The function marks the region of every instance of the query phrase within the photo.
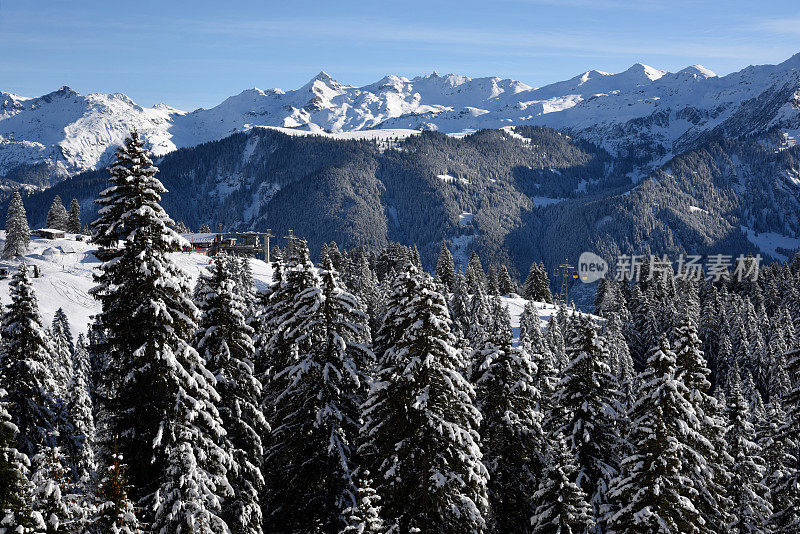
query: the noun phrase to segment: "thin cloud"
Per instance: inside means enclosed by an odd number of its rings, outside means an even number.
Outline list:
[[[800,35],[800,16],[799,17],[775,19],[766,19],[761,21],[754,26],[754,29],[776,34],[789,35]]]
[[[518,57],[572,56],[599,57],[604,55],[623,56],[678,56],[693,62],[698,58],[753,60],[788,53],[785,46],[755,44],[751,41],[732,43],[727,39],[708,37],[703,39],[666,42],[661,38],[648,41],[617,35],[612,40],[607,33],[527,31],[496,31],[465,27],[460,28],[423,26],[399,27],[395,24],[389,25],[382,21],[315,20],[303,19],[262,21],[183,21],[184,25],[196,32],[249,38],[258,43],[272,38],[295,39],[307,42],[331,39],[345,39],[351,42],[382,42],[401,43],[413,49],[444,48],[451,52],[461,50],[466,53],[493,57],[501,53]]]
[[[636,1],[626,0],[508,0],[511,1],[529,4],[562,7],[579,7],[588,9],[603,10],[610,10],[647,11],[670,7],[671,6],[674,10],[675,2],[667,3],[654,0],[640,0]]]

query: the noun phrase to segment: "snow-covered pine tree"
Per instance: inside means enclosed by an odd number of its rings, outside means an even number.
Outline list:
[[[242,256],[238,258],[234,256],[231,262],[231,270],[235,280],[235,289],[242,297],[245,308],[243,312],[246,320],[253,317],[255,313],[256,293],[255,285],[252,268],[249,257]]]
[[[796,532],[800,531],[800,349],[795,349],[786,355],[788,373],[792,382],[792,388],[782,401],[785,412],[785,421],[779,431],[780,435],[779,440],[785,444],[786,450],[783,475],[774,489],[779,501],[774,509],[773,523],[777,532],[781,533]]]
[[[117,534],[142,534],[142,530],[137,517],[134,505],[128,496],[128,482],[126,474],[127,468],[116,444],[108,457],[109,463],[100,482],[98,490],[99,503],[96,508],[94,524],[98,534],[106,533]]]
[[[466,281],[467,293],[471,295],[477,293],[481,288],[486,292],[487,283],[487,279],[481,264],[480,258],[478,257],[477,253],[473,251],[468,262],[465,275],[466,277]]]
[[[781,531],[781,527],[789,525],[784,524],[782,512],[789,509],[796,495],[796,489],[784,484],[788,471],[787,466],[791,466],[795,458],[786,441],[786,436],[782,431],[786,423],[786,415],[779,402],[769,402],[765,407],[765,416],[761,427],[757,428],[758,436],[758,443],[762,451],[762,457],[765,463],[765,474],[762,482],[768,489],[773,512],[769,525],[775,532],[788,532],[787,528]]]
[[[303,323],[314,310],[300,302],[300,295],[304,295],[308,298],[318,294],[321,282],[314,266],[309,257],[307,245],[304,241],[298,241],[291,246],[292,257],[289,264],[282,260],[273,264],[275,268],[273,272],[275,285],[263,296],[256,335],[256,364],[257,378],[261,381],[264,391],[262,402],[264,413],[268,423],[273,424],[275,404],[278,397],[287,389],[288,377],[280,373],[296,363],[296,355],[292,351],[297,337],[303,334]]]
[[[778,326],[777,321],[773,319],[769,337],[768,349],[770,358],[767,370],[767,398],[770,402],[775,401],[779,402],[789,393],[791,386],[787,370],[788,366],[786,355],[788,348],[782,331]]]
[[[233,490],[228,483],[227,474],[233,467],[230,455],[220,444],[226,434],[216,407],[221,401],[213,386],[215,381],[193,348],[186,347],[183,354],[184,360],[176,365],[187,379],[183,384],[179,384],[177,393],[173,399],[174,405],[161,425],[154,446],[159,447],[164,443],[165,459],[163,472],[158,474],[160,484],[155,493],[152,506],[153,514],[152,531],[157,534],[168,534],[184,532],[210,534],[228,534],[230,529],[221,516],[223,498],[233,497]]]
[[[328,250],[328,245],[327,243],[323,243],[320,249],[319,259],[319,263],[321,264],[325,264],[329,259]]]
[[[27,266],[22,264],[12,278],[9,289],[11,301],[2,317],[2,330],[0,334],[3,344],[3,353],[0,359],[0,387],[4,387],[8,393],[8,410],[18,430],[17,439],[18,449],[30,458],[49,442],[49,435],[55,430],[57,402],[54,396],[57,388],[50,369],[51,355],[49,342],[39,314],[38,302],[27,273]]]
[[[748,328],[740,313],[736,313],[733,317],[730,333],[731,346],[733,347],[732,359],[728,368],[723,370],[726,372],[725,381],[729,375],[734,363],[739,363],[740,369],[752,371],[752,367],[750,366],[751,350],[749,339]],[[727,382],[723,382],[727,390]]]
[[[552,355],[555,368],[560,371],[568,364],[568,358],[566,352],[566,343],[564,330],[559,319],[564,316],[564,305],[560,305],[556,315],[551,318],[546,329],[545,340]]]
[[[763,417],[764,413],[764,406],[763,399],[759,390],[756,385],[753,377],[749,370],[746,370],[742,373],[740,373],[741,381],[741,388],[742,394],[748,402],[749,406],[749,411],[751,418],[751,422],[755,422],[759,418]]]
[[[749,406],[742,394],[738,366],[734,366],[733,372],[728,382],[730,389],[727,411],[728,425],[725,434],[725,439],[728,445],[728,452],[733,459],[730,481],[727,489],[732,505],[731,512],[732,520],[727,526],[727,531],[742,534],[765,533],[769,531],[769,521],[772,515],[772,506],[769,500],[769,491],[762,483],[765,472],[764,460],[761,456],[761,448],[755,441],[755,430],[749,419]]]
[[[293,304],[294,313],[280,327],[293,337],[292,347],[298,358],[275,376],[287,383],[287,389],[276,398],[274,426],[266,459],[272,491],[269,502],[268,530],[292,532],[337,532],[343,528],[343,510],[356,505],[355,444],[359,427],[359,408],[362,398],[365,367],[371,363],[372,355],[368,348],[370,337],[366,315],[360,310],[358,300],[344,289],[330,260],[321,273],[321,287],[313,287],[301,293]]]
[[[531,534],[581,534],[587,532],[594,526],[593,511],[584,492],[573,481],[576,476],[577,467],[575,466],[573,457],[561,434],[556,434],[545,455],[545,468],[540,478],[537,490],[531,497],[534,513],[530,520]]]
[[[335,241],[331,241],[328,247],[328,256],[334,268],[337,272],[341,272],[344,266],[344,257],[337,244]],[[320,265],[324,265],[326,264],[321,262]]]
[[[28,456],[18,450],[16,446],[16,435],[18,431],[7,409],[6,391],[0,387],[0,534],[25,534],[44,531],[45,526],[40,514],[32,510],[31,505],[33,501],[33,486],[29,479],[30,460]]]
[[[501,295],[507,295],[512,293],[516,293],[516,287],[509,274],[507,267],[504,265],[502,265],[498,273],[497,282],[498,286],[498,290]]]
[[[80,375],[85,381],[87,389],[91,395],[93,389],[92,376],[92,367],[91,356],[89,351],[90,343],[86,338],[83,333],[80,333],[75,344],[75,349],[73,353],[72,366],[74,375]]]
[[[74,485],[78,483],[80,469],[77,464],[81,456],[85,451],[83,446],[84,436],[76,430],[71,411],[72,405],[79,395],[84,403],[88,401],[88,392],[73,388],[75,374],[73,369],[74,345],[68,319],[63,309],[59,308],[56,312],[49,332],[50,350],[51,357],[48,362],[56,387],[53,396],[55,400],[55,423],[60,440],[61,451],[67,457],[63,465],[67,470],[66,479],[70,490],[77,489]],[[91,418],[91,404],[84,407]],[[84,470],[87,474],[91,470],[91,466],[86,465]]]
[[[527,299],[541,302],[552,303],[552,296],[549,285],[549,279],[543,263],[536,264],[534,261],[531,265],[522,290],[522,296]]]
[[[44,531],[47,534],[57,534],[71,531],[73,527],[72,523],[75,511],[74,507],[76,503],[70,501],[67,495],[67,474],[64,465],[66,459],[57,444],[58,438],[55,432],[49,446],[45,446],[31,459],[34,469],[32,478],[33,490],[32,507],[43,517],[46,527]]]
[[[698,440],[701,436],[692,405],[688,402],[689,390],[675,376],[676,357],[665,335],[662,336],[658,344],[651,349],[647,368],[641,375],[639,397],[629,412],[630,428],[628,439],[634,453],[622,460],[619,474],[612,483],[609,493],[612,503],[611,511],[607,516],[607,532],[611,534],[663,534],[669,532],[694,533],[702,532],[703,516],[695,505],[698,493],[693,480],[686,475],[694,466],[686,465],[683,459],[688,456],[685,443],[687,434]]]
[[[102,330],[96,337],[101,343],[103,367],[97,373],[97,400],[101,417],[99,423],[104,450],[110,451],[112,443],[119,437],[119,451],[128,462],[132,496],[135,502],[150,496],[144,519],[149,520],[152,513],[157,515],[159,528],[213,515],[218,507],[218,496],[205,493],[194,495],[192,505],[179,504],[189,491],[225,491],[224,466],[218,465],[230,460],[217,443],[224,433],[215,405],[219,397],[214,388],[214,379],[188,340],[195,330],[197,309],[189,298],[190,292],[187,276],[168,255],[187,243],[171,229],[172,222],[158,202],[165,191],[139,137],[134,132],[117,154],[117,161],[111,168],[111,186],[101,194],[99,218],[94,224],[97,243],[104,248],[114,249],[114,257],[101,264],[92,293],[101,302],[102,310],[95,319]]]
[[[369,260],[366,254],[361,254],[356,259],[348,276],[347,287],[360,301],[364,311],[368,314],[370,321],[370,329],[376,331],[380,325],[380,321],[383,311],[384,300],[377,277],[369,264]]]
[[[477,364],[474,373],[478,407],[482,415],[480,430],[483,461],[489,473],[488,495],[490,508],[487,517],[488,530],[494,532],[526,532],[533,512],[531,497],[536,490],[538,477],[543,467],[539,454],[544,448],[543,415],[538,409],[540,394],[534,383],[534,367],[528,353],[512,344],[512,334],[509,312],[498,297],[492,300],[491,311],[495,321],[484,345],[474,353],[472,360]]]
[[[636,374],[633,361],[626,341],[623,334],[623,324],[619,314],[614,312],[608,312],[608,319],[604,327],[604,335],[608,345],[611,373],[620,387],[621,401],[626,405],[625,412],[627,407],[633,403],[634,393],[636,389]]]
[[[470,296],[467,294],[463,275],[460,273],[456,273],[453,291],[448,301],[450,315],[453,322],[453,332],[461,341],[461,343],[466,344],[466,340],[470,330]]]
[[[218,409],[226,434],[222,444],[233,461],[233,468],[227,476],[234,494],[223,502],[222,516],[231,531],[240,534],[261,534],[263,517],[260,500],[265,485],[261,470],[264,451],[261,438],[269,429],[260,407],[262,385],[254,376],[252,330],[247,324],[245,318],[246,305],[235,270],[236,258],[223,255],[217,255],[198,283],[197,306],[202,313],[194,344],[209,371],[214,374],[220,399]]]
[[[142,204],[142,185],[151,181],[158,182],[158,187],[147,194],[150,200],[157,202],[165,189],[155,177],[157,170],[147,153],[144,140],[140,138],[138,132],[134,130],[121,146],[117,149],[115,161],[109,169],[109,187],[102,191],[95,202],[100,205],[97,219],[91,223],[93,242],[103,249],[109,256],[116,250],[119,241],[127,239],[138,226],[136,211]],[[160,209],[155,212],[160,215],[164,211]],[[171,227],[173,223],[170,219],[167,226]]]
[[[722,331],[720,337],[715,363],[715,390],[724,390],[726,387],[727,377],[735,359],[732,346],[731,339],[727,332]]]
[[[653,330],[655,320],[651,320],[652,303],[637,283],[631,292],[628,302],[631,320],[623,324],[625,337],[628,342],[629,349],[638,369],[642,369],[646,361],[649,349],[658,341]]]
[[[69,420],[73,428],[71,439],[74,444],[70,465],[72,469],[71,478],[81,489],[84,494],[90,491],[97,467],[95,459],[95,426],[93,412],[93,405],[90,393],[89,356],[82,333],[80,334],[75,347],[72,366],[73,374],[68,391],[66,402]]]
[[[499,291],[497,271],[494,265],[489,265],[486,271],[486,290],[487,294],[491,296],[495,296],[499,295]]]
[[[478,286],[477,291],[472,295],[470,300],[469,321],[468,330],[466,334],[466,338],[470,347],[481,347],[486,340],[489,332],[492,328],[493,318],[491,314],[489,298],[485,290]]]
[[[573,329],[574,334],[567,347],[568,363],[557,386],[553,402],[563,413],[565,418],[558,432],[564,435],[567,445],[575,458],[577,468],[576,483],[587,495],[590,503],[593,507],[596,519],[601,519],[600,510],[607,500],[608,485],[617,473],[619,460],[617,456],[620,443],[620,437],[617,423],[619,402],[619,394],[616,383],[608,365],[608,350],[603,339],[599,334],[598,327],[588,319],[579,318]]]
[[[463,365],[463,357],[453,346],[455,339],[451,333],[445,298],[437,292],[432,279],[412,266],[407,266],[393,282],[378,346],[385,348],[379,359],[377,372],[364,407],[365,424],[363,434],[365,441],[362,449],[368,468],[376,475],[376,488],[382,499],[384,516],[390,527],[409,533],[415,528],[438,533],[479,533],[485,530],[487,471],[481,460],[477,429],[482,418],[474,405],[474,390],[458,371]]]
[[[52,352],[53,358],[50,364],[53,376],[56,382],[57,388],[56,392],[61,397],[65,397],[73,374],[72,362],[73,358],[74,346],[68,320],[65,313],[61,307],[55,313],[54,317],[50,330],[50,337],[52,344]]]
[[[705,519],[705,532],[725,532],[730,521],[727,515],[730,510],[730,503],[724,494],[730,478],[726,468],[733,461],[728,454],[724,438],[725,426],[721,407],[715,398],[709,394],[710,385],[709,378],[710,373],[701,349],[702,343],[699,338],[694,320],[689,314],[685,314],[680,320],[674,334],[675,340],[673,348],[676,356],[675,378],[684,384],[688,393],[687,399],[692,407],[699,426],[700,434],[686,434],[689,447],[685,450],[691,457],[683,459],[689,465],[695,465],[697,469],[687,472],[699,492],[699,498],[695,503]],[[690,439],[692,435],[697,439]]]
[[[59,195],[56,195],[52,202],[46,218],[46,226],[48,228],[66,231],[68,230],[69,217],[65,208]]]
[[[369,471],[365,470],[358,485],[358,490],[357,505],[344,510],[344,514],[347,525],[341,532],[341,534],[384,534],[386,531],[383,519],[380,514],[381,509],[379,505],[380,498],[372,486],[372,482]]]
[[[411,248],[410,255],[410,259],[413,265],[415,265],[419,270],[423,270],[420,253],[415,243]]]
[[[378,360],[391,348],[398,343],[401,336],[414,322],[415,318],[403,313],[410,303],[415,294],[418,280],[410,275],[407,264],[400,274],[396,274],[389,282],[386,292],[386,301],[385,310],[379,328],[373,337],[373,346],[375,355]],[[387,321],[387,317],[392,318]]]
[[[445,241],[443,241],[440,250],[435,270],[435,279],[442,287],[444,293],[453,293],[456,275],[453,257]]]
[[[530,266],[530,267],[522,288],[522,295],[525,299],[537,301],[540,295],[538,291],[538,278],[537,265],[534,261]]]
[[[700,316],[698,322],[698,334],[702,342],[702,348],[712,373],[711,378],[712,386],[716,387],[717,381],[717,367],[719,346],[721,339],[719,312],[721,306],[719,297],[719,293],[714,285],[710,282],[706,282],[701,285],[700,291],[701,301],[701,307]]]
[[[554,357],[541,331],[541,320],[538,315],[539,311],[535,303],[527,302],[520,319],[520,339],[519,346],[529,354],[534,367],[534,384],[539,393],[537,408],[543,417],[543,426],[545,435],[552,435],[564,423],[561,410],[554,410],[552,403],[557,384],[559,380],[554,365]]]
[[[543,301],[549,304],[553,304],[553,299],[550,287],[550,280],[544,263],[541,261],[539,262],[538,269],[541,291],[543,297]]]
[[[519,320],[519,335],[520,345],[530,353],[532,349],[532,344],[543,344],[544,340],[542,332],[542,322],[539,316],[539,307],[534,303],[529,301],[524,304],[523,310]],[[527,345],[523,345],[523,340],[527,343]]]
[[[542,301],[537,297],[541,296],[539,291],[538,282],[538,266],[536,262],[532,262],[530,266],[527,274],[521,286],[521,295],[526,299],[536,301]]]
[[[798,341],[796,329],[795,329],[791,314],[787,306],[782,306],[778,316],[778,324],[783,332],[787,347],[791,350],[798,348]]]
[[[73,198],[70,204],[70,208],[68,214],[68,219],[67,232],[76,234],[80,234],[82,227],[81,220],[80,216],[81,212],[80,204],[76,198]]]
[[[23,202],[19,191],[15,191],[12,196],[8,208],[5,228],[6,232],[5,241],[3,252],[3,258],[7,259],[22,256],[27,252],[30,240],[30,231]]]

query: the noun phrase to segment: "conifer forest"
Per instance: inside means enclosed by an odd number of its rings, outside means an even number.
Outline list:
[[[800,534],[800,2],[796,0],[401,0],[214,1],[0,0],[0,534]]]
[[[314,262],[305,241],[293,238],[271,252],[271,280],[257,290],[249,257],[221,253],[211,257],[194,285],[172,258],[188,245],[160,203],[165,190],[143,140],[134,132],[118,151],[97,200],[97,218],[83,227],[77,201],[67,210],[55,196],[46,226],[89,238],[101,262],[93,275],[92,295],[101,309],[76,339],[64,310],[44,318],[24,257],[32,239],[21,194],[15,192],[9,204],[3,253],[6,260],[23,259],[12,272],[0,330],[0,533],[249,534],[278,533],[800,533],[800,258],[755,267],[758,277],[743,279],[725,271],[712,278],[641,265],[638,278],[601,279],[590,311],[559,302],[549,322],[541,320],[540,308],[554,304],[554,286],[543,264],[534,262],[525,278],[517,281],[504,264],[484,267],[475,252],[462,271],[444,242],[432,273],[425,271],[417,248],[392,243],[378,251],[325,244]],[[524,299],[524,309],[513,327],[507,298]]]

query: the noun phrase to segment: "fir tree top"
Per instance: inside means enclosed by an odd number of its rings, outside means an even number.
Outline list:
[[[109,168],[109,187],[101,192],[96,202],[100,206],[97,219],[92,223],[93,239],[98,246],[109,249],[115,249],[120,241],[131,241],[133,233],[157,221],[166,228],[161,230],[162,237],[168,240],[172,249],[177,250],[187,243],[170,229],[175,225],[160,205],[161,195],[167,191],[155,175],[159,171],[154,165],[145,148],[145,143],[138,133],[134,130],[117,151],[115,163]]]
[[[57,387],[50,369],[51,357],[50,344],[45,332],[39,312],[37,299],[27,273],[27,266],[22,264],[12,278],[10,285],[11,301],[2,317],[2,336],[4,353],[0,363],[0,378],[3,383],[13,387],[9,392],[9,410],[19,431],[18,440],[20,450],[30,456],[36,452],[39,446],[46,443],[55,422],[54,410]]]
[[[7,213],[6,226],[6,238],[3,253],[3,258],[7,259],[24,255],[27,251],[30,239],[30,231],[23,202],[19,191],[15,191],[12,196]]]

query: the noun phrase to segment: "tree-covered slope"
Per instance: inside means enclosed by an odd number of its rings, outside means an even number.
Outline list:
[[[544,260],[550,267],[566,257],[575,259],[583,250],[595,250],[610,256],[619,252],[686,253],[723,252],[733,254],[761,251],[779,259],[794,247],[800,228],[798,205],[800,194],[800,148],[782,145],[778,133],[738,141],[717,137],[673,159],[652,173],[643,172],[642,159],[613,156],[601,148],[547,128],[525,127],[508,130],[484,130],[460,138],[433,132],[379,143],[367,140],[339,140],[321,136],[291,136],[263,128],[168,154],[157,162],[167,192],[162,202],[173,218],[196,230],[204,223],[213,228],[271,230],[282,237],[290,228],[307,239],[314,254],[324,242],[334,241],[346,248],[363,245],[374,250],[390,241],[417,245],[427,266],[432,266],[442,240],[449,240],[456,259],[464,261],[473,249],[492,262],[508,262],[523,274],[532,260]],[[25,202],[32,224],[41,225],[54,195],[80,200],[85,221],[93,218],[93,200],[105,185],[107,172],[91,170],[27,197]]]

